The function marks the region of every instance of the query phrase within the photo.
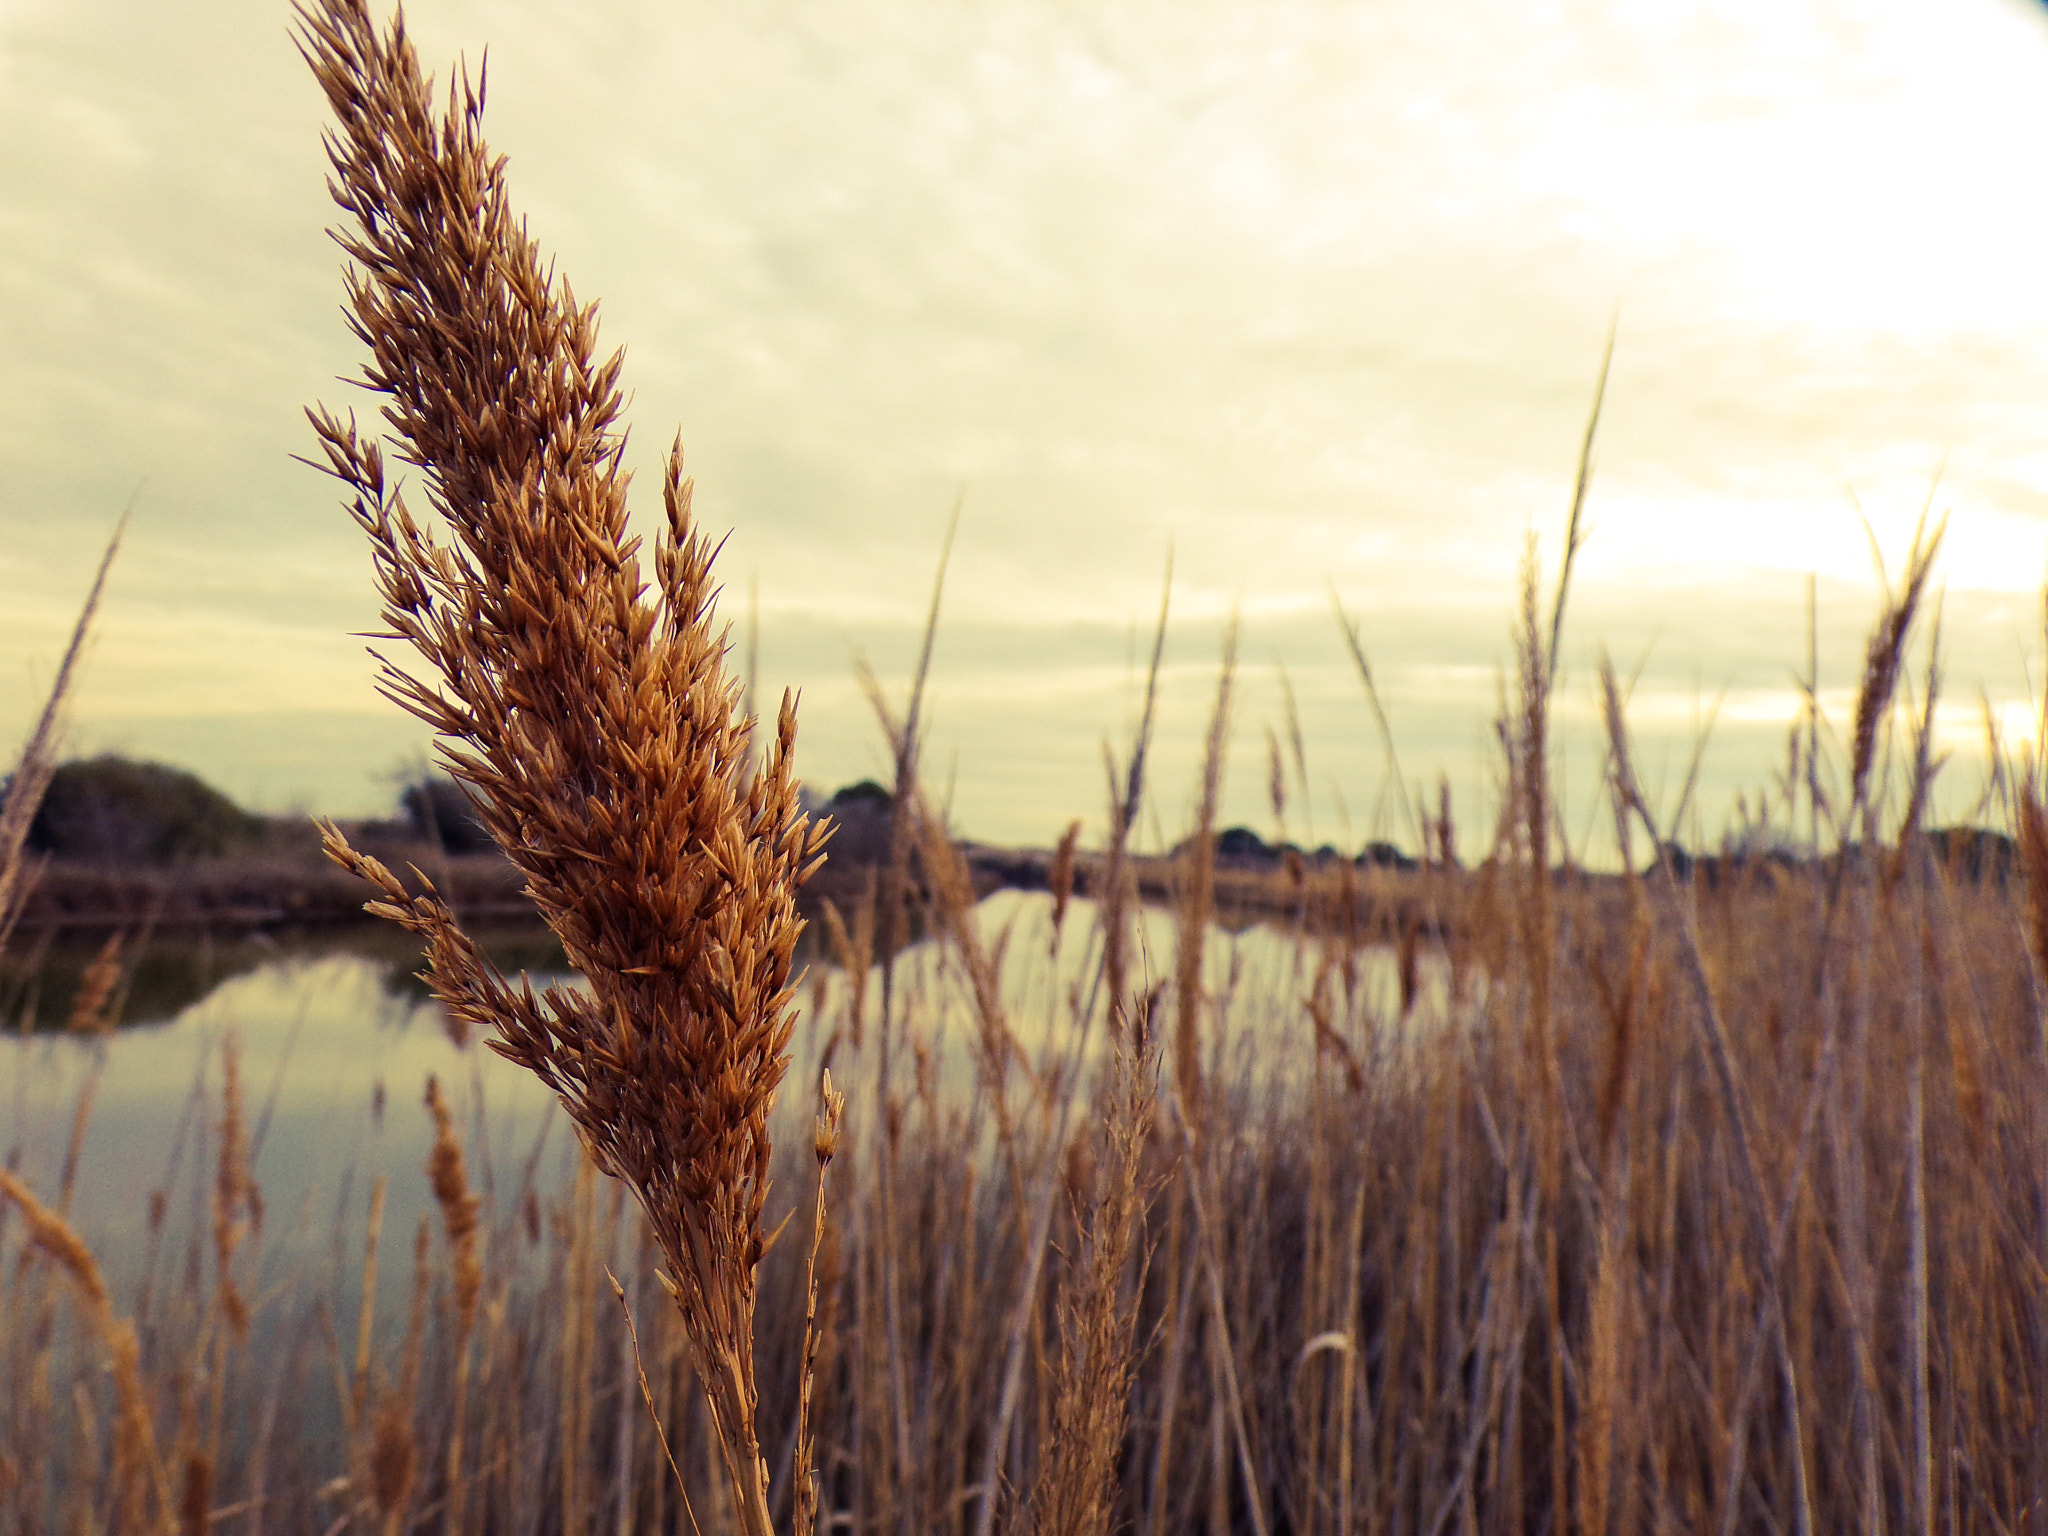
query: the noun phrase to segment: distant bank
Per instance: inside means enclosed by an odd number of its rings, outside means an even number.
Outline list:
[[[255,816],[183,769],[103,755],[59,767],[29,836],[39,866],[15,931],[49,938],[204,931],[225,934],[331,927],[363,922],[364,888],[325,859],[311,818]],[[1371,842],[1356,854],[1267,842],[1250,829],[1235,826],[1214,835],[1215,919],[1228,928],[1279,918],[1391,940],[1455,926],[1487,883],[1486,865],[1467,871],[1450,858],[1421,861],[1388,841]],[[538,922],[517,871],[485,835],[461,789],[445,777],[423,776],[401,788],[391,817],[343,823],[351,841],[412,882],[424,877],[469,920],[504,925]],[[927,896],[922,861],[908,837],[900,847],[890,795],[866,780],[810,802],[836,825],[825,864],[803,891],[802,904],[815,915],[830,904],[849,917],[894,881],[912,908]],[[1050,890],[1084,900],[1102,894],[1111,875],[1103,855],[1075,850],[1012,848],[955,840],[977,897],[999,889]],[[1656,867],[1709,893],[1771,886],[1827,869],[1779,847],[1729,847],[1709,856],[1673,846]],[[1980,828],[1951,828],[1928,833],[1925,846],[1952,877],[1972,883],[2011,879],[2016,863],[2012,839]],[[1129,858],[1126,875],[1141,900],[1170,903],[1180,893],[1194,850],[1185,842],[1166,852]],[[1555,878],[1599,884],[1621,879],[1561,867]]]

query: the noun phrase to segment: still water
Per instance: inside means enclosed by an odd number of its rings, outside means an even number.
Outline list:
[[[388,935],[319,946],[145,958],[141,972],[185,978],[177,986],[137,987],[129,1025],[93,1039],[42,1029],[0,1042],[0,1156],[52,1204],[66,1197],[75,1223],[107,1268],[118,1299],[132,1295],[151,1266],[150,1206],[161,1203],[171,1232],[205,1233],[227,1060],[234,1057],[263,1218],[253,1277],[258,1293],[347,1269],[361,1246],[371,1184],[386,1179],[385,1242],[397,1256],[432,1201],[424,1170],[433,1128],[422,1098],[428,1078],[437,1077],[463,1131],[470,1178],[491,1211],[517,1199],[529,1179],[545,1193],[570,1176],[577,1153],[565,1114],[533,1079],[477,1042],[452,1039],[440,1009],[410,973],[417,961]],[[976,909],[978,939],[994,961],[1003,1006],[1022,1052],[1040,1070],[1083,1062],[1100,1044],[1079,1024],[1101,963],[1093,908],[1077,900],[1056,934],[1047,895],[1001,891]],[[1319,941],[1261,925],[1208,935],[1204,979],[1219,1056],[1272,1061],[1313,1049],[1301,1007],[1323,962]],[[964,1101],[974,1094],[972,988],[953,945],[921,941],[898,956],[892,991],[914,1049],[901,1056]],[[803,989],[794,1068],[778,1109],[777,1141],[800,1140],[817,1061],[828,1052],[842,1082],[872,1066],[882,987],[878,967],[864,985],[865,1058],[851,1047],[853,990],[844,972],[815,955]],[[1150,910],[1139,920],[1132,979],[1172,974],[1173,917]],[[1391,1018],[1395,983],[1390,955],[1368,951],[1360,1006]],[[498,963],[548,981],[549,949],[530,935],[499,940]],[[403,1262],[390,1263],[378,1288],[386,1306],[403,1285]],[[1425,1012],[1442,1013],[1443,978],[1436,975]]]

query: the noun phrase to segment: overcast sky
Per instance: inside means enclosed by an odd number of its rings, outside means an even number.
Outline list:
[[[1945,563],[1949,795],[1965,811],[1982,777],[1982,690],[2016,740],[2033,730],[2048,524],[2048,7],[2011,1],[1722,0],[1359,0],[1355,3],[845,0],[827,6],[652,0],[419,0],[407,18],[431,69],[490,48],[488,134],[511,157],[513,197],[627,356],[635,462],[648,470],[680,427],[738,624],[757,585],[762,686],[803,688],[802,772],[826,788],[883,768],[853,656],[899,687],[909,670],[949,508],[963,506],[934,667],[929,766],[970,834],[1044,843],[1076,814],[1100,825],[1103,744],[1126,745],[1169,546],[1174,577],[1156,814],[1168,841],[1184,827],[1225,615],[1244,622],[1230,812],[1269,831],[1265,727],[1282,727],[1281,667],[1299,701],[1314,795],[1290,805],[1291,832],[1355,842],[1388,821],[1368,715],[1329,609],[1332,587],[1362,624],[1411,780],[1448,772],[1475,827],[1496,776],[1488,743],[1522,547],[1532,529],[1552,570],[1607,327],[1620,327],[1564,658],[1564,762],[1575,836],[1593,821],[1598,765],[1585,722],[1601,645],[1630,673],[1644,755],[1676,784],[1698,725],[1716,710],[1701,823],[1709,834],[1778,767],[1804,661],[1807,575],[1817,576],[1825,697],[1844,718],[1878,591],[1863,516],[1895,567],[1923,503],[1953,513]],[[131,496],[137,507],[74,719],[74,743],[190,765],[256,808],[372,812],[427,740],[370,689],[368,557],[327,483],[302,466],[305,403],[359,404],[322,179],[319,102],[275,3],[0,0],[0,712],[18,734],[47,681],[101,543]]]

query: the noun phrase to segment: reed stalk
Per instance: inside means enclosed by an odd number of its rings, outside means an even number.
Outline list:
[[[792,767],[794,701],[785,696],[775,743],[758,772],[713,614],[712,545],[693,523],[679,442],[670,452],[663,484],[666,525],[652,550],[652,595],[627,521],[618,355],[598,360],[596,316],[543,261],[510,208],[504,165],[482,138],[483,80],[460,73],[439,109],[399,16],[379,29],[362,0],[327,0],[299,8],[299,44],[335,116],[327,141],[353,329],[372,355],[363,375],[447,534],[425,530],[386,476],[383,449],[351,420],[311,411],[323,467],[343,484],[372,550],[388,636],[416,652],[417,667],[380,656],[382,691],[439,733],[441,754],[588,985],[586,991],[513,985],[487,961],[425,878],[416,892],[328,827],[329,854],[372,886],[371,910],[419,934],[428,950],[426,975],[453,1018],[489,1031],[492,1046],[559,1094],[594,1165],[631,1187],[654,1228],[691,1345],[743,1530],[768,1536],[767,1480],[754,1419],[753,1317],[770,1149],[766,1118],[788,1062],[797,891],[823,841],[800,810]]]
[[[65,649],[49,693],[19,757],[0,807],[0,948],[4,948],[11,934],[28,878],[27,837],[57,764],[63,716],[110,573],[126,529],[125,514],[108,541]]]
[[[171,1491],[170,1476],[160,1452],[153,1411],[142,1379],[140,1346],[132,1323],[116,1315],[102,1273],[89,1248],[60,1213],[46,1206],[12,1173],[0,1167],[0,1202],[11,1202],[26,1221],[28,1240],[48,1256],[67,1278],[92,1329],[110,1358],[118,1399],[112,1478],[118,1529],[132,1531],[172,1528],[179,1509]]]
[[[791,1536],[810,1536],[816,1529],[818,1514],[815,1429],[811,1418],[820,1340],[819,1317],[819,1264],[827,1227],[826,1175],[837,1152],[845,1096],[833,1088],[829,1071],[824,1074],[820,1092],[821,1105],[814,1136],[814,1152],[819,1170],[806,1289],[805,1330],[799,1382],[798,1415],[794,1448],[794,1514]]]
[[[1105,1166],[1086,1219],[1086,1255],[1078,1281],[1063,1292],[1060,1304],[1060,1352],[1052,1387],[1051,1436],[1029,1510],[1030,1530],[1037,1536],[1110,1536],[1118,1493],[1116,1469],[1124,1445],[1136,1368],[1137,1287],[1127,1276],[1138,1240],[1146,1191],[1142,1165],[1146,1139],[1154,1117],[1153,1055],[1144,1025],[1121,1030],[1114,1042],[1104,1135]]]

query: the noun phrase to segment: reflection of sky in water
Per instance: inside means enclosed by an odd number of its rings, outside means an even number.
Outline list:
[[[437,1073],[464,1129],[473,1182],[516,1181],[519,1163],[551,1110],[545,1093],[526,1075],[480,1047],[458,1052],[441,1028],[436,1007],[388,993],[388,967],[356,955],[283,961],[231,979],[165,1027],[122,1031],[98,1043],[51,1035],[18,1039],[0,1053],[0,1073],[13,1078],[0,1102],[0,1146],[22,1148],[22,1173],[46,1197],[56,1196],[73,1112],[82,1088],[98,1073],[74,1201],[78,1225],[119,1284],[137,1277],[150,1193],[167,1188],[176,1229],[188,1197],[204,1201],[218,1135],[223,1039],[238,1042],[245,1118],[265,1207],[263,1240],[268,1268],[328,1254],[341,1200],[347,1251],[357,1252],[370,1181],[388,1173],[385,1250],[404,1258],[417,1217],[431,1204],[423,1169],[432,1127],[421,1100],[428,1075]]]
[[[262,1286],[309,1275],[331,1283],[337,1260],[350,1269],[360,1254],[370,1183],[388,1175],[379,1315],[394,1320],[403,1306],[414,1226],[433,1207],[424,1168],[432,1136],[422,1097],[428,1075],[438,1075],[462,1128],[472,1184],[501,1215],[512,1203],[537,1144],[543,1192],[560,1186],[574,1137],[545,1090],[478,1042],[458,1050],[431,1002],[392,992],[389,961],[337,953],[283,959],[230,979],[164,1027],[124,1030],[97,1043],[53,1035],[20,1037],[0,1047],[0,1156],[20,1152],[19,1170],[35,1190],[55,1199],[79,1091],[98,1073],[72,1210],[125,1305],[140,1277],[150,1193],[169,1190],[171,1232],[207,1229],[225,1038],[238,1042],[245,1111],[265,1208]],[[1099,1049],[1099,1033],[1077,1040],[1069,999],[1086,999],[1101,962],[1093,904],[1074,901],[1055,955],[1047,895],[1003,891],[976,910],[983,945],[1001,956],[1001,998],[1020,1046],[1035,1065]],[[1305,1059],[1312,1042],[1302,1006],[1320,967],[1320,942],[1261,925],[1236,934],[1210,929],[1204,974],[1231,1057],[1262,1070]],[[794,1068],[776,1115],[778,1143],[801,1147],[818,1053],[837,1033],[833,1071],[852,1092],[848,1128],[857,1143],[873,1113],[872,1083],[881,995],[879,971],[869,978],[864,1061],[846,1038],[848,983],[838,969],[817,968],[801,989]],[[924,942],[898,957],[896,1007],[941,1092],[975,1108],[972,992],[952,949]],[[1130,968],[1133,987],[1171,976],[1176,942],[1173,914],[1149,908],[1138,918]],[[1361,1006],[1386,1019],[1395,1011],[1391,957],[1369,951],[1362,971]],[[772,1203],[793,1199],[797,1182],[781,1179]],[[905,1088],[918,1050],[901,1052]]]
[[[1206,935],[1202,980],[1227,1057],[1245,1060],[1261,1072],[1280,1068],[1312,1047],[1313,1033],[1302,1003],[1314,987],[1326,951],[1323,941],[1287,926],[1259,923],[1234,932],[1212,925]],[[1085,1007],[1100,971],[1102,944],[1094,902],[1072,901],[1056,955],[1052,946],[1051,899],[1044,894],[1003,890],[983,901],[975,913],[983,947],[1000,958],[1000,992],[1012,1031],[1033,1061],[1074,1048],[1069,1002],[1077,989]],[[917,945],[898,962],[898,985],[907,999],[903,1012],[954,1071],[965,1071],[965,1034],[974,1028],[971,994],[956,953],[947,946]],[[1134,916],[1127,985],[1139,993],[1173,977],[1176,968],[1177,917],[1164,907],[1145,906]],[[1358,953],[1357,1004],[1360,1016],[1392,1021],[1398,1014],[1398,977],[1391,952],[1375,946]],[[1447,1006],[1445,971],[1426,956],[1420,1018],[1441,1018]],[[839,1010],[843,978],[834,972],[825,1011],[829,1019]],[[878,983],[870,982],[869,1012],[877,1008]]]

